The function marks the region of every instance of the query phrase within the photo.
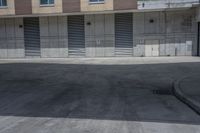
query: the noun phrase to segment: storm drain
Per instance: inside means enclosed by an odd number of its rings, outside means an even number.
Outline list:
[[[173,92],[170,90],[152,90],[152,93],[158,95],[173,95]]]

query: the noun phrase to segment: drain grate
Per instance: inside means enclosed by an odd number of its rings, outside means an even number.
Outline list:
[[[170,90],[152,90],[153,94],[160,95],[173,95],[173,92]]]

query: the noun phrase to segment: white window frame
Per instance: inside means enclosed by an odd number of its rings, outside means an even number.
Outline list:
[[[6,1],[6,5],[4,6],[5,5],[0,5],[0,8],[7,8],[7,0]],[[0,3],[4,3],[2,1],[4,0],[0,0],[2,2]]]
[[[48,1],[47,4],[43,4],[42,5],[41,0],[40,1],[40,6],[43,7],[50,6],[54,6],[55,4],[55,0],[54,0],[54,4],[49,4],[50,2],[50,0],[46,0]]]
[[[89,4],[104,4],[105,2],[105,0],[103,1],[97,0],[94,2],[92,2],[89,0]]]

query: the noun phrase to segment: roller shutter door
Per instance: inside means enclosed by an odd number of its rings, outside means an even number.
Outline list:
[[[133,14],[131,13],[123,13],[119,14],[115,14],[115,55],[118,56],[132,56],[133,54]]]
[[[28,57],[36,57],[34,56],[39,57],[40,55],[40,35],[39,18],[37,17],[33,18],[24,18],[24,33],[25,49],[25,56]]]
[[[80,16],[69,16],[68,19],[68,39],[69,55],[71,57],[81,57],[85,56],[85,35],[84,20],[84,16],[82,15]]]

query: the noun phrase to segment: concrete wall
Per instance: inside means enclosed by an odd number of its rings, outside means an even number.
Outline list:
[[[194,5],[195,5],[199,4],[199,0],[138,0],[138,8],[139,10],[152,9],[162,9],[173,8],[177,8],[192,7]]]
[[[199,23],[200,21],[200,7],[196,8],[196,19]]]
[[[50,57],[48,58],[61,57],[67,57],[68,55],[68,44],[67,21],[67,16],[63,17],[59,16],[60,17],[40,17],[40,29],[41,47],[41,57],[45,58]]]
[[[159,40],[160,44],[160,55],[163,56],[171,56],[180,55],[178,56],[187,55],[196,55],[197,29],[197,24],[195,20],[195,10],[188,10],[184,11],[180,11],[162,12],[155,12],[135,13],[133,14],[134,28],[133,30],[134,34],[133,36],[134,40],[134,56],[143,56],[145,55],[144,51],[145,47],[145,40]]]
[[[108,56],[106,57],[113,56],[114,56],[114,39],[115,41],[114,34],[114,14],[108,14],[104,15],[86,15],[85,18],[85,32],[86,40],[85,38],[86,46],[86,56],[89,57],[101,57]],[[88,24],[89,22],[90,24],[90,25]]]
[[[7,18],[5,19],[0,19],[0,58],[24,58],[24,35],[23,28],[20,28],[19,25],[23,25],[23,19],[21,18]]]

